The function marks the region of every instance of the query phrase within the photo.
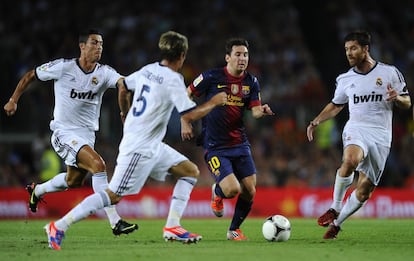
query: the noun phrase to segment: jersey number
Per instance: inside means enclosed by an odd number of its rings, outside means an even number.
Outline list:
[[[218,157],[217,156],[213,156],[208,162],[210,169],[211,172],[217,176],[220,175],[219,168],[221,164],[220,165],[220,161]]]
[[[141,108],[139,109],[137,109],[137,106],[134,106],[133,109],[133,116],[137,117],[139,116],[145,111],[147,103],[146,99],[144,96],[144,92],[150,92],[150,86],[144,84],[141,90],[140,94],[136,101],[138,104],[141,103],[142,103]]]

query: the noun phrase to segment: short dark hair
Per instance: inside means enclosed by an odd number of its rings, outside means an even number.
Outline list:
[[[89,29],[88,31],[84,31],[79,34],[79,43],[86,43],[90,35],[94,34],[101,35],[103,38],[103,34],[100,30],[96,29]]]
[[[368,46],[368,48],[371,44],[371,36],[369,32],[363,31],[355,31],[346,35],[344,39],[344,42],[352,41],[356,41],[362,46]]]
[[[225,48],[226,54],[230,55],[232,50],[233,46],[244,46],[248,49],[249,48],[249,44],[248,41],[243,38],[231,38],[226,41]]]
[[[161,59],[165,59],[169,61],[174,61],[179,60],[183,52],[186,56],[189,46],[187,37],[177,32],[171,31],[170,31],[163,33],[160,37],[158,45],[158,46],[161,52]]]

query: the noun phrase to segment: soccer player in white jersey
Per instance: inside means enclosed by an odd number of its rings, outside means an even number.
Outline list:
[[[336,88],[333,99],[310,123],[307,128],[307,136],[309,141],[313,141],[313,131],[320,123],[337,115],[348,102],[349,118],[343,130],[343,156],[341,165],[336,173],[333,196],[331,208],[318,218],[318,225],[323,226],[330,226],[322,238],[327,239],[335,239],[343,222],[364,205],[371,196],[375,188],[379,184],[391,146],[392,136],[392,117],[394,105],[403,109],[410,109],[411,101],[405,81],[401,73],[395,66],[384,64],[373,59],[370,54],[371,35],[367,32],[358,31],[347,34],[344,39],[346,57],[351,67],[349,71],[338,76],[336,80]],[[347,190],[353,182],[354,173],[359,173],[357,185],[342,207],[342,203]]]
[[[53,118],[50,123],[50,128],[52,132],[51,143],[57,154],[64,160],[67,167],[66,172],[60,173],[50,180],[41,184],[32,183],[26,187],[29,194],[29,207],[32,212],[36,212],[38,203],[44,194],[52,192],[63,191],[67,189],[81,186],[88,172],[92,174],[92,185],[95,192],[105,189],[108,185],[105,162],[99,154],[94,150],[95,138],[95,132],[99,130],[100,109],[104,92],[109,88],[123,88],[123,77],[111,67],[98,63],[101,57],[103,48],[103,36],[98,30],[92,29],[85,33],[82,33],[79,37],[80,57],[76,59],[59,59],[43,64],[25,74],[19,82],[13,94],[4,108],[7,115],[12,117],[16,112],[19,98],[35,79],[42,81],[54,80],[55,104]],[[127,234],[137,229],[139,225],[129,223],[121,219],[114,206],[109,206],[105,208],[114,235]]]
[[[172,175],[177,178],[171,199],[171,203],[167,221],[163,230],[163,237],[167,240],[175,240],[187,243],[195,243],[201,240],[202,236],[188,231],[181,226],[180,221],[200,172],[198,167],[186,157],[162,141],[167,131],[167,125],[174,106],[181,115],[181,131],[182,139],[185,140],[193,137],[191,122],[204,116],[217,106],[223,106],[227,100],[227,96],[225,92],[218,93],[199,107],[188,97],[182,74],[178,73],[184,62],[188,48],[188,41],[185,36],[173,31],[169,31],[161,35],[158,45],[161,53],[161,61],[146,65],[136,72],[126,77],[124,87],[119,89],[119,100],[121,116],[127,115],[124,124],[124,132],[119,148],[116,167],[108,188],[87,197],[62,218],[54,222],[50,222],[46,227],[50,248],[60,250],[64,233],[72,224],[81,220],[102,208],[119,202],[123,196],[139,193],[148,178],[164,181],[167,175]],[[127,103],[128,91],[134,92],[132,104]]]

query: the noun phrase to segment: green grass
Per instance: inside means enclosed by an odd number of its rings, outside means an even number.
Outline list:
[[[292,226],[292,232],[290,240],[286,242],[266,242],[261,235],[261,227],[263,219],[247,219],[242,227],[245,234],[249,237],[249,241],[241,242],[226,241],[226,230],[229,223],[228,219],[210,218],[212,219],[184,219],[181,224],[188,229],[203,235],[203,240],[197,244],[188,245],[175,242],[164,242],[161,231],[165,220],[139,220],[140,229],[132,234],[118,237],[113,236],[106,220],[87,219],[74,225],[67,231],[62,246],[62,251],[54,251],[48,248],[47,238],[42,227],[49,221],[38,220],[0,221],[0,260],[23,260],[27,261],[38,260],[97,260],[101,261],[108,260],[163,260],[170,261],[177,260],[182,261],[191,260],[195,261],[244,260],[288,260],[311,261],[332,260],[336,261],[345,260],[389,260],[393,261],[402,260],[412,260],[414,253],[414,220],[406,219],[350,219],[344,224],[337,240],[321,240],[326,228],[317,227],[315,219],[290,219]]]

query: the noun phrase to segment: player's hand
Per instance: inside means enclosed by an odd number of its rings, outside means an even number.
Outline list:
[[[127,114],[122,112],[120,112],[120,116],[122,124],[124,124],[126,119]]]
[[[210,101],[212,102],[217,106],[225,106],[227,102],[227,96],[226,92],[223,91],[223,92],[218,93],[211,98]]]
[[[10,100],[4,105],[4,109],[7,116],[11,116],[14,115],[17,110],[17,104],[14,100],[10,98]]]
[[[193,129],[191,123],[186,122],[188,121],[181,120],[181,136],[183,141],[188,140],[189,140],[194,137],[193,133]]]
[[[308,126],[307,129],[307,133],[308,141],[312,141],[313,139],[313,132],[317,125],[318,127],[319,123],[320,122],[312,121],[311,121]]]
[[[396,101],[397,99],[398,94],[397,91],[393,88],[392,87],[390,83],[389,82],[387,86],[387,90],[386,92],[387,96],[386,100],[389,101]]]
[[[264,115],[274,115],[275,113],[273,112],[268,104],[266,104],[262,105],[262,108],[261,108]]]

